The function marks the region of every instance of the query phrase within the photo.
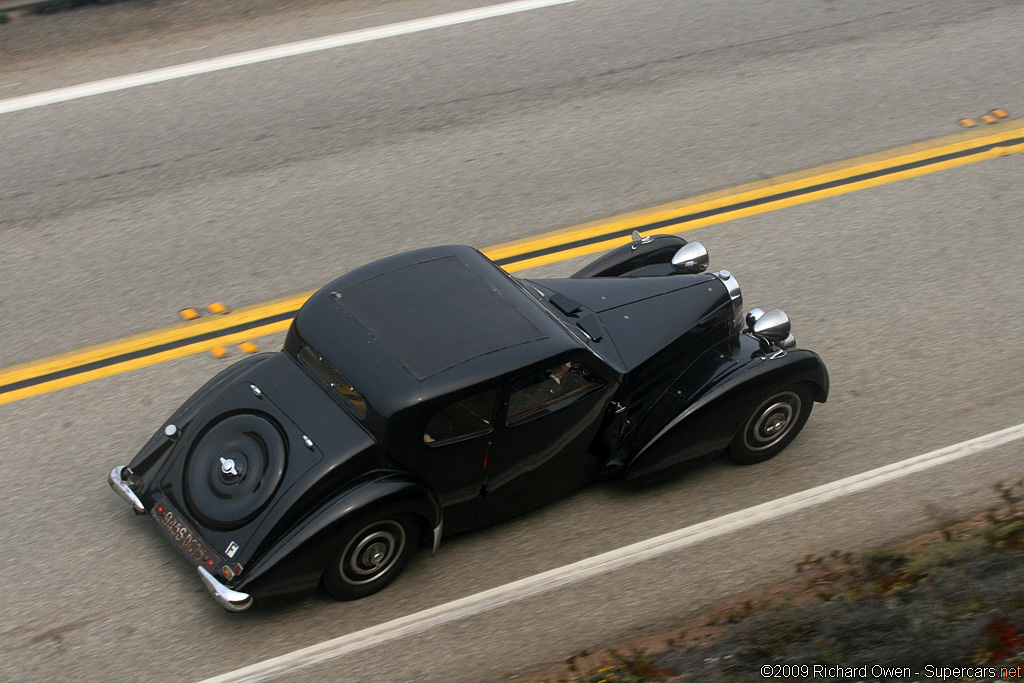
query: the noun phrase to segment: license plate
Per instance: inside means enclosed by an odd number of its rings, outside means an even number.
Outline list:
[[[164,503],[158,502],[152,509],[152,514],[157,524],[179,550],[196,565],[205,565],[211,560],[215,560],[215,555],[208,551],[200,537],[186,524],[180,520],[177,513]]]

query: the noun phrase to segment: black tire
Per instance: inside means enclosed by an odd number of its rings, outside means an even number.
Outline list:
[[[813,398],[809,389],[805,384],[794,384],[773,391],[757,405],[734,438],[729,448],[731,458],[739,465],[750,465],[764,462],[774,457],[793,441],[809,418],[813,405]]]
[[[418,545],[421,527],[411,515],[398,514],[368,517],[347,526],[340,535],[339,548],[324,571],[322,583],[327,592],[337,599],[348,600],[363,598],[379,591],[392,582],[403,570]]]

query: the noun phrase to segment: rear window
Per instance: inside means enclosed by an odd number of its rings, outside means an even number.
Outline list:
[[[298,352],[298,358],[329,390],[333,394],[345,404],[350,407],[359,418],[364,418],[366,414],[366,401],[350,382],[317,352],[309,346],[303,346]]]

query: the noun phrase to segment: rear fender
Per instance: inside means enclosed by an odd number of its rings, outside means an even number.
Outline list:
[[[419,519],[427,531],[434,531],[434,551],[439,540],[443,515],[439,500],[425,484],[408,475],[396,471],[341,492],[305,519],[270,549],[236,588],[262,598],[312,590],[317,587],[326,564],[337,550],[337,538],[345,526],[366,515],[410,514]]]
[[[156,432],[130,462],[129,467],[134,474],[146,478],[161,465],[164,458],[172,449],[174,438],[169,437],[165,431],[168,425],[175,425],[175,433],[179,433],[194,420],[204,406],[216,398],[219,393],[247,371],[274,355],[274,353],[260,353],[245,358],[223,370],[207,382],[187,399]]]
[[[825,402],[829,391],[829,380],[826,367],[818,355],[808,350],[794,349],[781,354],[762,355],[756,340],[746,335],[741,335],[735,356],[722,362],[740,362],[734,371],[725,373],[714,382],[702,388],[700,394],[689,399],[674,417],[639,449],[638,453],[626,467],[624,475],[626,480],[642,480],[654,473],[688,460],[721,451],[727,447],[750,414],[767,393],[777,388],[801,382],[809,386],[815,401]],[[671,400],[674,392],[668,391],[662,400]]]
[[[652,235],[617,248],[607,253],[571,276],[572,278],[660,276],[679,274],[671,265],[671,260],[680,247],[687,243],[685,239],[675,235]]]

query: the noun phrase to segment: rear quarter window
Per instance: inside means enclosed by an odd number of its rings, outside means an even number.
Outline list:
[[[423,435],[423,442],[430,446],[440,445],[482,434],[488,432],[492,427],[498,390],[493,389],[465,398],[444,408],[429,421]]]
[[[301,363],[306,367],[328,388],[331,393],[348,405],[359,418],[365,418],[367,410],[366,401],[350,382],[314,349],[308,346],[303,346],[298,352],[297,356]]]

